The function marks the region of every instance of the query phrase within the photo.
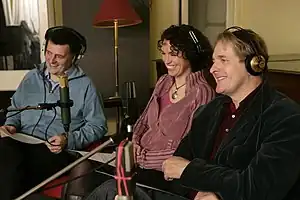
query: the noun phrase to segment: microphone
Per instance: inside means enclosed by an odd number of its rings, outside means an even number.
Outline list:
[[[70,107],[74,106],[73,105],[73,101],[69,99],[71,98],[69,96],[68,77],[65,75],[61,76],[59,76],[59,83],[60,89],[59,87],[60,96],[59,105],[61,108],[61,117],[63,126],[66,133],[70,132],[69,131],[69,127],[71,122],[71,118]]]
[[[134,81],[130,81],[125,83],[125,90],[126,94],[125,94],[124,113],[124,117],[123,121],[121,125],[122,130],[126,130],[127,136],[130,141],[132,138],[132,130],[135,123],[138,117],[138,106],[136,98],[136,90],[135,83]]]
[[[117,191],[117,200],[131,200],[133,199],[133,195],[135,191],[135,167],[133,151],[133,146],[132,142],[127,140],[123,140],[119,145],[117,149],[116,160],[116,173],[115,177],[117,184],[116,183]]]
[[[125,114],[126,114],[133,118],[133,119],[137,119],[138,117],[138,107],[137,100],[136,89],[135,82],[133,81],[127,81],[129,82],[125,82],[125,101],[124,105],[125,111],[124,109]]]
[[[133,118],[128,115],[125,115],[125,116],[121,123],[121,129],[120,134],[117,135],[120,135],[120,139],[122,140],[127,139],[131,141],[132,139],[133,133],[133,129],[134,123]]]

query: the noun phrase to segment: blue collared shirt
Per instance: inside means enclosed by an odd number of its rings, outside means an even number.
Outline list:
[[[52,89],[50,90],[52,90],[60,83],[58,82],[57,82],[51,79],[51,77],[50,73],[46,67],[46,71],[45,69],[44,74],[46,79],[50,84]]]

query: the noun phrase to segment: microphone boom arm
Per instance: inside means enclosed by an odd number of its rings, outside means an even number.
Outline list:
[[[68,103],[61,103],[59,99],[56,103],[40,103],[36,106],[29,106],[21,107],[6,109],[2,109],[1,108],[0,113],[15,112],[21,112],[27,110],[44,110],[42,109],[50,110],[55,107],[62,107],[60,108],[72,107],[74,103],[73,103],[72,99],[71,101],[70,99]]]

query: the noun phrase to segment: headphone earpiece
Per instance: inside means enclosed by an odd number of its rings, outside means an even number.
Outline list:
[[[41,50],[45,56],[46,41],[45,39],[42,44],[42,46]]]
[[[252,40],[253,37],[249,31],[240,27],[236,26],[234,26],[224,30],[231,32],[233,35],[244,43],[249,45],[252,50],[253,50],[254,54],[248,55],[247,55],[245,59],[245,63],[246,69],[248,73],[254,76],[258,76],[262,74],[267,68],[267,62],[266,58],[258,53],[258,48],[257,46]]]
[[[245,61],[245,65],[248,72],[250,74],[254,76],[256,76],[260,75],[265,71],[266,67],[266,61],[264,57],[260,55],[250,55],[246,57]]]
[[[82,51],[77,57],[76,61],[77,60],[79,60],[82,59],[84,57],[84,53]]]

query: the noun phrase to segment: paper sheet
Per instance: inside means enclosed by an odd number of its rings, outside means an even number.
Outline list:
[[[114,153],[97,153],[90,157],[89,159],[92,160],[99,162],[105,163],[112,159],[116,157],[116,152],[112,152]],[[71,150],[72,152],[76,152],[82,155],[83,156],[87,154],[88,153],[90,152],[82,151]],[[115,167],[115,160],[109,163],[108,164],[114,167]]]
[[[45,143],[45,141],[40,139],[23,133],[19,133],[11,134],[5,129],[1,127],[0,128],[0,135],[4,135],[9,137],[13,139],[24,143],[33,144],[38,144]]]
[[[11,134],[5,129],[1,127],[0,128],[0,134],[1,136],[4,135],[9,137],[13,139],[24,143],[33,144],[38,144],[45,143],[45,141],[40,139],[23,133],[19,133]],[[116,154],[115,152],[111,153],[97,153],[90,157],[89,159],[92,160],[99,162],[105,163],[109,161],[110,159],[115,158]],[[79,153],[80,154],[83,156],[90,152],[84,151],[70,150],[70,151]],[[108,164],[115,167],[115,161],[113,161]]]

